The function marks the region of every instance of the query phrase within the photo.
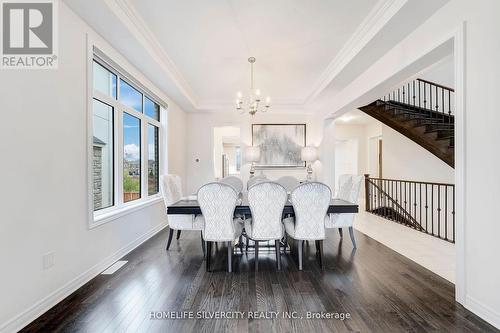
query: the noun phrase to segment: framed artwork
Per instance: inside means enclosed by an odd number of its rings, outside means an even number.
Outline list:
[[[260,161],[255,163],[255,168],[304,168],[306,163],[301,160],[301,149],[306,146],[306,124],[252,124],[252,145],[260,147]]]

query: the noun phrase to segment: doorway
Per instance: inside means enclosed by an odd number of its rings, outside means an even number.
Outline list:
[[[239,176],[242,162],[240,136],[240,127],[224,126],[223,127],[214,127],[213,144],[213,155],[214,175],[215,179],[220,179],[231,175],[235,176]]]

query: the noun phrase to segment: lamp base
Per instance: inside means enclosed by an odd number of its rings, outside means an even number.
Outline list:
[[[307,169],[307,181],[312,181],[313,175],[313,170],[311,164],[308,164]]]

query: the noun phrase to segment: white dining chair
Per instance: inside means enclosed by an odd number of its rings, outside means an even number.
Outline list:
[[[287,190],[281,185],[274,182],[261,182],[252,186],[248,191],[248,201],[252,217],[245,220],[244,224],[246,237],[254,241],[255,245],[255,271],[258,271],[258,254],[260,241],[275,241],[277,268],[279,271],[281,269],[280,246],[280,241],[284,235],[284,229],[282,221],[284,207],[287,200]]]
[[[359,194],[364,176],[352,175],[347,174],[339,176],[339,184],[337,193],[335,197],[352,203],[359,204]],[[341,237],[343,237],[342,228],[347,226],[354,249],[358,247],[357,246],[354,234],[353,225],[354,219],[356,214],[350,213],[343,213],[341,214],[330,214],[329,219],[325,222],[325,226],[327,229],[338,228]]]
[[[242,192],[243,188],[243,183],[241,179],[235,176],[228,176],[219,180],[219,182],[227,184],[231,186],[236,190],[238,194]]]
[[[315,182],[308,182],[300,185],[292,191],[290,196],[294,211],[296,217],[291,217],[284,219],[284,225],[287,236],[292,238],[298,241],[298,248],[299,270],[302,270],[303,244],[305,240],[314,240],[316,243],[316,250],[319,255],[319,262],[321,269],[323,266],[323,241],[325,237],[325,222],[328,218],[327,213],[332,195],[329,187],[323,183]]]
[[[247,190],[252,186],[257,183],[262,182],[268,181],[268,179],[264,174],[260,174],[250,178],[247,182]]]
[[[204,227],[202,231],[202,236],[206,244],[206,270],[210,272],[211,251],[213,242],[226,242],[228,249],[228,272],[232,272],[233,241],[241,235],[243,226],[243,220],[234,217],[235,208],[239,201],[239,195],[233,187],[227,184],[217,182],[204,185],[200,188],[197,194],[198,202],[203,215]]]
[[[200,215],[170,214],[166,216],[169,226],[169,234],[166,249],[168,251],[170,247],[173,236],[175,230],[177,230],[177,239],[179,239],[182,230],[190,230],[201,231],[203,227],[203,221]],[[160,176],[160,189],[166,208],[182,199],[182,184],[180,176],[172,174]],[[203,240],[201,238],[203,252],[205,252],[205,248]]]
[[[288,193],[290,193],[300,184],[299,180],[292,176],[282,176],[284,177],[280,177],[276,182],[280,184],[286,189]]]

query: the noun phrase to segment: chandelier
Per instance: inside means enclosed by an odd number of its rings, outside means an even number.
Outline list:
[[[261,93],[259,89],[254,89],[254,73],[253,66],[256,61],[256,57],[249,57],[248,61],[251,67],[250,88],[248,95],[245,98],[241,92],[237,92],[236,110],[241,112],[241,114],[247,112],[252,116],[259,112],[265,112],[269,109],[270,105],[270,96],[266,97],[265,103],[263,106],[261,103]]]

